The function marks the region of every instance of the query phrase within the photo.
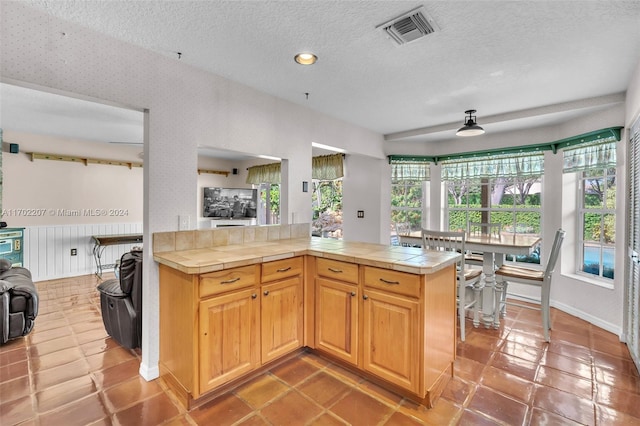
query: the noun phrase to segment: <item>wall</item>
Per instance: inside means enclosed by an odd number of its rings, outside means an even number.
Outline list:
[[[358,241],[389,244],[389,235],[388,226],[386,234],[381,231],[380,233],[370,231],[377,228],[381,222],[389,223],[389,208],[390,202],[382,203],[383,195],[390,192],[380,190],[386,185],[390,186],[390,182],[387,161],[355,155],[348,155],[345,159],[345,176],[343,180],[343,240],[348,241]],[[358,218],[356,213],[360,210],[364,211],[364,218]],[[361,172],[365,170],[376,171],[376,174],[366,174]],[[381,242],[381,236],[387,239]]]
[[[17,2],[2,2],[0,31],[3,53],[0,70],[3,81],[70,94],[89,100],[102,100],[145,112],[144,157],[150,167],[143,168],[143,234],[148,241],[155,232],[177,230],[179,215],[197,216],[197,203],[197,147],[201,145],[257,154],[269,155],[289,160],[293,165],[287,177],[287,210],[283,217],[295,213],[306,222],[311,215],[311,204],[302,192],[293,190],[296,184],[304,180],[310,181],[311,142],[323,143],[377,158],[384,158],[381,135],[341,121],[186,65],[180,61],[115,40],[39,12]],[[143,287],[144,297],[141,375],[149,380],[158,376],[158,270],[151,253],[145,245]]]
[[[142,147],[109,144],[13,131],[5,128],[5,184],[3,220],[11,227],[25,227],[24,264],[31,272],[35,281],[39,281],[94,273],[96,269],[93,252],[92,235],[143,233],[143,168],[61,161],[39,160],[31,161],[30,152],[43,152],[63,155],[135,162],[143,162],[139,157]],[[268,161],[256,158],[240,162],[211,157],[199,156],[198,168],[230,172],[228,176],[203,173],[197,176],[197,220],[202,220],[202,188],[210,186],[236,187],[241,188],[252,187],[246,183],[247,167]],[[110,265],[133,245],[107,246],[102,261]],[[13,154],[8,152],[8,143],[19,143],[21,153]],[[71,256],[71,248],[77,249],[77,255]],[[233,167],[238,169],[238,175],[231,174]]]
[[[86,164],[64,161],[38,160],[31,161],[30,152],[42,152],[73,156],[136,162],[143,161],[137,156],[142,147],[116,147],[112,145],[50,136],[29,134],[4,129],[5,143],[17,143],[21,146],[18,154],[5,153],[4,188],[4,220],[11,226],[24,227],[24,226],[142,222],[143,217],[143,193],[142,168],[95,164]],[[23,209],[33,210],[28,217]]]

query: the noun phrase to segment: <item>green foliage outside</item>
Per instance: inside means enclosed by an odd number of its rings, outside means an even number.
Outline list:
[[[279,219],[280,209],[280,184],[262,184],[260,188],[259,194],[262,206],[267,206],[267,193],[265,189],[266,187],[269,192],[269,204],[268,208],[270,212],[267,219],[267,224],[273,224],[280,223]]]
[[[602,237],[602,242],[610,244],[615,243],[615,214],[594,213],[584,213],[584,240],[600,242]],[[615,179],[610,179],[607,186],[606,191],[593,191],[594,187],[601,185],[602,179],[587,179],[584,181],[590,183],[589,187],[592,189],[591,193],[585,193],[584,200],[585,209],[591,208],[596,209],[615,209],[616,192]],[[595,185],[594,182],[600,182],[600,185]],[[606,200],[603,200],[605,196],[606,193]]]
[[[408,222],[411,226],[411,230],[421,230],[422,222],[421,212],[422,208],[422,182],[404,181],[401,184],[392,184],[391,195],[391,224]]]
[[[325,181],[321,181],[313,180],[312,206],[313,214],[312,228],[315,235],[325,235],[340,238],[342,237],[342,180]]]
[[[490,222],[495,223],[502,223],[503,231],[520,233],[535,234],[541,234],[540,212],[520,211],[513,211],[513,205],[506,205],[494,206],[494,210],[490,211]],[[482,222],[481,212],[472,210],[463,210],[449,209],[449,230],[458,230],[456,229],[466,230],[468,222]],[[470,209],[479,208],[483,208],[479,205],[470,205]],[[501,206],[506,211],[500,211]],[[507,208],[512,209],[507,212]]]

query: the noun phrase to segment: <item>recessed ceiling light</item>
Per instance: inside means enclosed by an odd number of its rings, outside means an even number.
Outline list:
[[[303,52],[303,53],[296,54],[294,58],[297,63],[303,65],[311,65],[317,62],[317,56],[311,53],[307,53]]]

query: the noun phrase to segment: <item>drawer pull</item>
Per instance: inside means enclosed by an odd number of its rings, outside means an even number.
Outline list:
[[[342,273],[343,271],[338,269],[328,268],[329,271],[335,273]]]
[[[262,293],[266,296],[270,295],[269,294],[269,291],[265,291]]]
[[[235,277],[237,278],[228,279],[230,280],[221,281],[220,284],[230,284],[238,281],[239,279],[240,281],[240,277]]]
[[[386,284],[391,285],[398,285],[401,283],[398,281],[389,281],[382,278],[380,278],[380,281]]]
[[[370,297],[366,295],[363,295],[363,299],[366,300]]]
[[[291,268],[289,265],[289,267],[278,269],[277,268],[277,272],[286,272],[292,269]]]
[[[352,297],[356,296],[356,293],[355,292],[351,292],[350,294]]]
[[[255,293],[254,292],[251,296],[252,299],[256,299],[257,298],[257,294]]]

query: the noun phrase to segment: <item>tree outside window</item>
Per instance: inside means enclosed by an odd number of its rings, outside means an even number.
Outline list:
[[[578,270],[584,273],[606,278],[614,279],[615,249],[615,215],[616,193],[616,177],[615,168],[599,168],[582,172],[579,182],[579,211],[581,238],[578,245],[579,249]]]
[[[261,206],[260,210],[259,223],[267,225],[280,223],[280,184],[275,184],[263,183],[259,185],[259,195]]]
[[[343,234],[342,205],[342,179],[328,180],[321,180],[313,179],[312,208],[313,212],[312,231],[312,235],[330,238],[342,239]]]
[[[429,179],[429,163],[424,161],[418,161],[414,159],[401,159],[392,161],[391,194],[391,218],[390,241],[392,244],[396,244],[397,237],[396,233],[400,228],[405,232],[419,231],[425,222],[423,215],[423,208],[424,186]]]
[[[524,177],[486,177],[475,179],[461,179],[446,181],[448,217],[449,230],[460,230],[467,231],[467,222],[502,223],[502,233],[541,235],[541,176],[528,176]],[[540,264],[540,247],[539,246],[528,256],[517,256],[507,255],[506,260],[511,261],[533,263]]]

